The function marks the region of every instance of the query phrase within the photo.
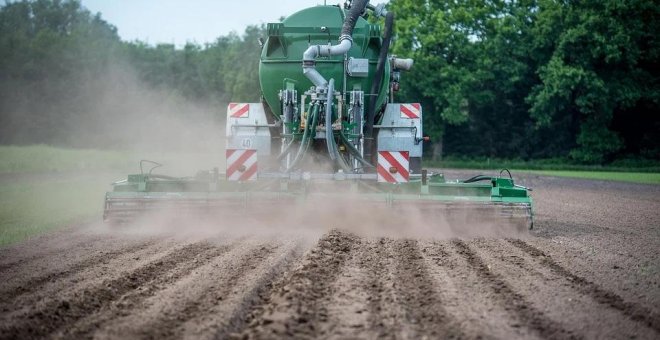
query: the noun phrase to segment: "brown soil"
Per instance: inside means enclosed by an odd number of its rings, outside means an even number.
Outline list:
[[[99,225],[75,226],[0,250],[0,339],[33,338],[361,338],[614,338],[660,338],[660,186],[526,176],[517,182],[534,188],[536,227],[528,236],[497,238],[435,237],[368,237],[334,229],[309,242],[309,235],[271,232],[269,236],[193,234],[180,235],[130,232]],[[464,177],[452,171],[447,177]]]

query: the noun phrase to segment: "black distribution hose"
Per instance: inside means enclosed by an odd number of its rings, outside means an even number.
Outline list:
[[[367,159],[369,159],[372,153],[374,129],[376,110],[377,110],[376,105],[380,88],[381,88],[388,54],[392,36],[394,18],[394,14],[389,11],[385,17],[385,23],[383,40],[377,65],[374,79],[370,93],[370,100],[365,129],[365,147],[367,154]]]
[[[500,171],[499,176],[502,177],[502,174],[505,172],[507,172],[510,179],[513,180],[511,172],[507,169],[505,168]]]
[[[369,0],[354,0],[351,5],[351,7],[343,23],[341,32],[340,37],[345,36],[351,37],[355,26],[359,18],[365,10]]]
[[[327,88],[327,98],[325,108],[325,126],[326,142],[328,153],[332,161],[336,160],[338,156],[338,151],[334,139],[332,124],[332,105],[334,93],[334,79],[330,79]]]
[[[287,173],[292,170],[300,160],[303,156],[307,149],[306,146],[310,140],[310,131],[315,128],[315,122],[317,122],[318,108],[318,104],[313,104],[310,111],[310,115],[308,115],[302,139],[296,155],[290,165],[286,170]]]
[[[149,179],[151,180],[155,179],[170,180],[179,180],[183,178],[179,177],[176,177],[164,175],[156,174],[149,174]]]
[[[331,120],[332,116],[332,105],[334,85],[334,81],[332,78],[328,85],[328,99],[326,107],[326,117],[325,121],[326,129],[326,143],[329,157],[333,161],[338,161],[340,166],[346,171],[351,168],[340,155],[335,142],[332,130],[332,124]],[[368,4],[369,0],[353,0],[348,13],[344,20],[341,31],[339,40],[342,41],[348,39],[352,42],[353,31],[357,22],[364,12]]]
[[[461,182],[464,183],[470,183],[482,181],[491,181],[492,179],[492,177],[483,175],[478,175],[465,180]]]
[[[342,169],[345,173],[351,173],[353,170],[352,166],[347,162],[341,154],[339,154],[337,155],[339,163],[339,164]]]
[[[312,122],[310,128],[310,136],[305,146],[302,154],[300,160],[301,162],[305,157],[306,155],[310,145],[311,145],[315,135],[316,135],[316,126],[318,125],[319,121],[320,111],[318,107],[318,105],[313,113]]]
[[[340,130],[340,138],[345,146],[346,146],[351,154],[360,162],[365,166],[370,167],[374,167],[374,166],[362,157],[360,153],[355,147],[348,139],[343,132],[343,131]]]
[[[149,163],[155,165],[150,169],[148,174],[151,175],[154,169],[158,168],[163,166],[163,164],[153,161],[144,159],[142,160],[140,160],[139,165],[141,174],[144,174],[143,168],[143,164],[145,163]]]
[[[295,141],[295,139],[292,139],[285,147],[283,151],[277,156],[277,160],[280,161],[290,152],[293,145]]]

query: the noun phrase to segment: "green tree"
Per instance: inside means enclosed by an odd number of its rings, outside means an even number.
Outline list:
[[[392,9],[397,15],[395,53],[403,55],[413,54],[416,64],[414,69],[405,79],[403,97],[410,100],[420,96],[425,104],[425,128],[437,142],[442,140],[456,152],[475,155],[493,156],[506,154],[516,156],[530,149],[522,144],[529,129],[527,110],[528,106],[521,95],[534,79],[533,70],[525,44],[529,39],[530,23],[533,19],[532,2],[477,1],[461,2],[398,0],[393,2]],[[460,138],[461,134],[476,138]]]
[[[0,10],[0,143],[65,143],[68,138],[66,131],[72,122],[85,114],[86,108],[79,106],[81,79],[97,77],[112,57],[114,49],[119,48],[120,41],[115,28],[83,8],[78,1],[23,0],[5,3]]]
[[[415,69],[403,80],[402,100],[421,100],[425,105],[425,123],[434,140],[444,140],[445,150],[452,154],[525,158],[570,156],[579,162],[600,163],[627,153],[659,156],[658,147],[652,141],[658,139],[658,117],[650,113],[658,109],[658,78],[653,66],[658,58],[658,4],[650,0],[620,1],[578,1],[536,0],[500,1],[478,0],[463,2],[408,0],[394,0],[391,8],[397,15],[395,52],[400,55],[412,55],[416,60]]]
[[[133,139],[140,139],[140,125],[147,124],[157,125],[155,121],[173,118],[192,121],[210,118],[219,122],[228,101],[258,101],[260,96],[257,73],[260,50],[256,40],[264,31],[264,26],[250,26],[242,37],[235,33],[218,38],[216,42],[203,46],[187,44],[181,48],[168,44],[149,45],[141,42],[123,42],[119,39],[116,29],[102,19],[100,14],[92,14],[76,0],[25,0],[5,3],[0,9],[0,143],[25,144],[42,143],[71,146],[119,146],[130,145]],[[124,123],[123,129],[131,132],[121,133],[113,126]],[[165,117],[166,113],[179,117]],[[148,106],[162,108],[152,110]]]
[[[574,1],[565,5],[548,1],[543,2],[535,32],[535,48],[542,64],[538,71],[542,83],[534,87],[528,98],[531,108],[531,115],[539,126],[548,126],[568,115],[577,131],[577,146],[570,155],[577,160],[589,163],[599,163],[624,147],[624,139],[611,126],[615,114],[631,114],[630,119],[637,119],[635,110],[630,111],[642,100],[652,102],[657,108],[659,92],[657,73],[651,70],[659,55],[657,35],[660,5],[653,0],[621,1],[614,0],[600,1]]]

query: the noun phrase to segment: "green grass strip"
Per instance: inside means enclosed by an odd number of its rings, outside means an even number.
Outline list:
[[[116,169],[125,169],[131,166],[135,168],[135,160],[130,157],[126,152],[112,151],[104,151],[88,149],[68,149],[53,147],[45,145],[35,145],[33,146],[0,146],[0,174],[7,173],[40,173],[86,171]]]
[[[504,168],[513,169],[522,169],[544,171],[564,171],[607,172],[623,172],[660,173],[660,161],[644,159],[632,160],[622,160],[616,161],[607,165],[592,165],[576,164],[567,159],[541,159],[529,161],[498,159],[481,159],[477,158],[473,159],[467,158],[464,159],[449,157],[442,161],[438,161],[424,160],[423,165],[429,168],[470,169],[499,170]]]
[[[60,174],[67,175],[88,173],[92,174],[101,172],[108,173],[118,173],[124,175],[130,173],[139,173],[139,162],[142,158],[160,162],[163,166],[155,172],[176,176],[190,176],[201,170],[209,170],[215,167],[224,167],[224,150],[218,150],[211,152],[175,152],[141,151],[136,150],[128,151],[97,150],[91,149],[68,149],[42,145],[32,146],[0,146],[0,174]],[[145,164],[145,171],[149,170],[153,165]]]
[[[660,184],[660,173],[632,172],[619,172],[597,171],[565,171],[561,170],[553,171],[541,170],[543,171],[533,170],[511,170],[516,172],[538,174],[538,175],[551,176],[576,178],[600,180],[620,181],[647,184]]]
[[[104,193],[109,187],[107,179],[100,180],[94,178],[80,179],[75,178],[66,180],[44,181],[38,181],[22,180],[0,183],[0,247],[21,241],[33,236],[72,224],[87,219],[96,217],[100,218],[103,205]]]

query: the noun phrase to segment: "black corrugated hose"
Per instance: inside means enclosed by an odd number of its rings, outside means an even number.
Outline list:
[[[372,157],[374,145],[373,140],[374,135],[373,131],[373,127],[375,123],[376,107],[376,103],[378,96],[378,92],[381,88],[384,74],[384,69],[389,52],[389,48],[393,32],[394,14],[389,11],[385,17],[385,24],[383,40],[375,75],[370,94],[369,110],[367,115],[367,119],[365,129],[365,145],[366,159],[372,161]]]

